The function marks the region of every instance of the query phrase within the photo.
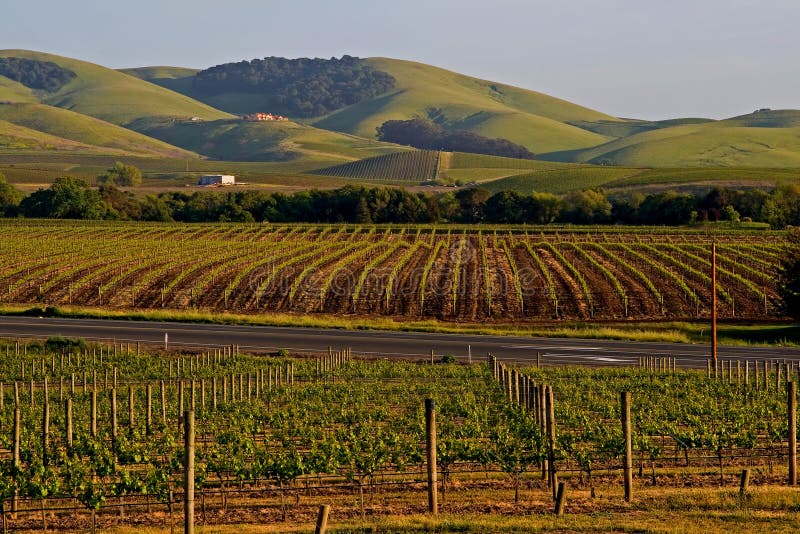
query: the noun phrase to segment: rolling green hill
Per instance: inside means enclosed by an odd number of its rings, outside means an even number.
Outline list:
[[[41,103],[64,108],[123,126],[133,126],[138,122],[155,118],[188,118],[196,116],[206,120],[230,119],[230,115],[175,92],[118,71],[83,61],[44,53],[22,50],[0,50],[0,57],[15,57],[52,62],[75,73],[77,77],[53,93],[22,90],[0,75],[2,100],[32,102],[32,95]]]
[[[784,110],[758,112],[726,120],[677,125],[637,133],[588,149],[544,155],[541,157],[560,161],[598,163],[627,166],[678,167],[714,166],[800,167],[800,111]]]
[[[48,90],[31,88],[29,70],[5,71],[8,77],[0,76],[0,149],[6,153],[42,151],[184,159],[202,156],[225,161],[261,162],[305,170],[336,165],[407,150],[403,147],[375,141],[376,128],[388,120],[422,117],[450,129],[465,129],[492,138],[505,138],[530,148],[542,161],[520,163],[516,160],[454,154],[437,167],[437,178],[446,182],[492,182],[492,187],[565,189],[585,179],[586,187],[639,179],[641,174],[590,167],[573,167],[574,180],[566,176],[562,185],[549,182],[572,163],[590,163],[630,168],[800,168],[800,110],[765,110],[724,120],[688,118],[660,121],[621,119],[537,92],[483,80],[420,63],[384,58],[365,59],[368,65],[394,77],[394,87],[386,93],[337,110],[328,115],[298,122],[251,123],[239,121],[232,113],[263,111],[264,95],[230,91],[197,100],[191,83],[198,70],[178,67],[144,67],[117,71],[87,62],[39,52],[2,49],[0,58],[15,58],[55,63],[48,68],[70,70],[64,82]]]
[[[564,121],[615,120],[613,117],[543,94],[474,78],[431,66],[413,62],[382,58],[373,58],[368,60],[371,65],[392,75],[396,80],[396,89],[389,94],[345,108],[316,122],[317,126],[362,136],[374,136],[376,128],[387,120],[426,117],[453,128],[469,130],[488,137],[502,137],[523,145],[536,153],[593,146],[610,138],[568,124]]]
[[[561,167],[520,173],[482,183],[481,186],[493,192],[511,190],[526,194],[537,192],[561,193],[598,187],[610,191],[635,191],[646,193],[664,190],[674,190],[701,193],[717,186],[735,188],[752,188],[771,189],[777,185],[796,184],[800,175],[796,169],[782,168],[741,168],[719,167],[695,168],[643,168],[565,164]]]
[[[124,69],[119,70],[121,72],[183,94],[188,94],[191,90],[191,77],[199,71],[198,69],[179,67],[155,66],[157,67],[147,67]]]
[[[171,144],[177,145],[219,160],[277,162],[302,159],[308,162],[318,161],[322,164],[334,162],[346,162],[407,149],[399,146],[328,131],[289,121],[281,122],[246,122],[236,119],[211,121],[170,121],[154,122],[142,129],[146,134]]]
[[[144,135],[98,119],[71,111],[42,104],[20,103],[16,104],[0,104],[0,118],[5,122],[0,131],[8,140],[19,135],[21,143],[16,143],[17,150],[25,147],[32,150],[42,150],[42,144],[56,150],[79,150],[97,154],[103,153],[159,157],[188,158],[197,158],[198,155]],[[7,142],[5,146],[10,148],[16,144]],[[9,127],[10,123],[25,130]],[[37,142],[29,143],[21,140],[24,139]]]
[[[570,125],[566,121],[619,121],[613,117],[540,93],[475,78],[420,63],[384,58],[372,58],[365,61],[370,65],[395,77],[395,88],[383,95],[339,110],[325,117],[310,121],[317,127],[374,139],[376,128],[387,120],[412,118],[417,116],[428,117],[452,128],[465,129],[490,137],[503,137],[527,147],[536,153],[589,147],[607,141],[609,137]],[[182,80],[180,70],[163,67],[134,69],[126,71],[152,82],[184,93],[218,108],[237,114],[264,110],[264,97],[256,94],[232,92],[209,96],[193,93],[191,85],[192,71]]]

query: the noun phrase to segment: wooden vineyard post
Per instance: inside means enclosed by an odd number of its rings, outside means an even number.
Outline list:
[[[556,482],[555,451],[555,418],[554,399],[552,385],[545,386],[546,420],[546,428],[548,443],[548,482],[552,489],[554,498],[555,498],[557,489]]]
[[[436,433],[435,404],[433,399],[426,399],[425,404],[427,460],[428,494],[428,510],[433,516],[438,515],[437,475],[437,452]]]
[[[133,384],[130,384],[128,394],[129,414],[129,430],[131,435],[133,434],[135,425],[135,390]]]
[[[797,474],[796,470],[797,458],[797,447],[796,390],[796,382],[792,381],[787,383],[788,423],[789,445],[788,459],[789,463],[788,470],[789,485],[793,486],[797,485]]]
[[[166,426],[167,421],[166,388],[165,381],[161,379],[160,384],[160,400],[162,420],[162,425]]]
[[[111,388],[111,432],[112,444],[116,447],[117,435],[118,422],[117,401],[117,395],[116,388]]]
[[[68,397],[65,402],[65,409],[66,431],[66,441],[67,449],[70,454],[72,453],[73,441],[73,418],[72,399]]]
[[[327,525],[330,508],[330,505],[320,505],[316,523],[315,534],[325,534],[327,530]]]
[[[563,481],[558,482],[558,486],[555,504],[555,514],[558,516],[563,516],[564,514],[566,498],[566,483]]]
[[[45,395],[45,401],[43,402],[42,423],[41,433],[42,443],[41,441],[42,449],[42,464],[46,467],[49,461],[48,455],[49,443],[50,411],[49,404]]]
[[[630,393],[626,391],[621,393],[621,419],[623,432],[624,442],[623,469],[624,473],[624,498],[626,502],[630,502],[632,498],[632,441],[631,428],[630,405]]]
[[[11,509],[12,513],[12,517],[16,518],[16,514],[18,507],[18,502],[19,498],[18,491],[17,477],[21,470],[21,455],[20,451],[21,439],[21,411],[17,403],[14,413],[14,422],[13,455],[13,459],[12,459],[14,470],[15,489],[12,498]]]
[[[90,407],[91,427],[90,429],[92,437],[97,437],[97,392],[92,390],[90,400],[91,405]]]
[[[546,393],[547,385],[540,385],[538,389],[539,398],[538,403],[538,407],[540,412],[539,417],[540,427],[542,434],[546,434],[547,428],[546,424],[547,418]],[[546,457],[542,462],[542,480],[547,479],[549,471],[549,463]]]
[[[217,398],[218,392],[216,375],[212,378],[212,408],[216,413],[218,404]]]
[[[740,488],[739,490],[740,496],[745,496],[749,490],[750,470],[748,469],[743,469],[740,478]]]
[[[185,431],[185,460],[184,483],[184,534],[194,534],[194,512],[195,490],[194,480],[195,476],[195,415],[193,410],[187,410],[184,414],[185,423],[184,427]]]
[[[146,434],[149,435],[152,433],[152,384],[148,383],[146,386]]]

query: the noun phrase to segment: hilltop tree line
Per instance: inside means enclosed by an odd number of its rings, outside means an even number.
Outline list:
[[[31,217],[199,222],[229,221],[234,222],[387,223],[411,223],[596,224],[681,225],[715,221],[745,222],[760,221],[768,223],[773,227],[800,226],[800,185],[781,186],[770,192],[755,189],[742,191],[717,187],[703,196],[670,191],[651,194],[612,195],[600,189],[576,191],[561,195],[546,193],[521,194],[513,191],[504,191],[493,194],[483,188],[469,188],[441,194],[412,192],[398,188],[369,188],[349,186],[334,190],[297,192],[290,195],[251,190],[228,191],[172,192],[141,196],[118,189],[119,179],[112,168],[105,183],[95,190],[82,180],[69,177],[58,178],[49,188],[41,189],[26,196],[15,190],[0,174],[0,215],[7,217]]]
[[[527,159],[533,159],[535,155],[525,147],[503,138],[491,138],[483,136],[464,130],[447,130],[439,125],[421,118],[406,120],[390,120],[385,122],[377,128],[378,140],[410,146],[420,149],[464,152]]]
[[[361,58],[345,55],[338,59],[303,58],[295,59],[272,57],[219,65],[197,73],[193,79],[193,90],[204,95],[215,95],[227,92],[257,93],[264,96],[269,109],[252,111],[268,111],[295,117],[305,118],[319,116],[382,94],[395,86],[395,79],[389,74],[369,66]]]
[[[13,57],[0,58],[0,75],[4,76],[18,82],[27,87],[52,92],[56,91],[76,77],[75,73],[52,62]]]

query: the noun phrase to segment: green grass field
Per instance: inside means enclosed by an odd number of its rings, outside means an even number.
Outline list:
[[[10,138],[29,139],[31,143],[25,143],[24,148],[32,150],[56,150],[81,151],[122,156],[140,156],[186,158],[198,158],[198,155],[144,135],[113,124],[68,110],[42,104],[20,103],[16,104],[0,104],[0,135]],[[11,124],[31,130],[27,132],[8,126]],[[9,143],[5,149],[23,148]]]
[[[786,110],[756,113],[722,121],[678,125],[636,133],[589,149],[542,156],[548,159],[578,162],[608,162],[618,165],[642,167],[646,166],[661,167],[749,166],[756,167],[800,167],[800,111]]]
[[[346,162],[400,150],[398,146],[319,129],[289,121],[283,122],[244,122],[238,119],[205,122],[177,121],[164,121],[154,122],[142,129],[146,133],[169,143],[185,147],[218,160],[283,162],[301,159],[319,162],[316,166],[321,167],[328,161]]]
[[[433,110],[438,110],[452,127],[466,129],[491,137],[503,137],[525,145],[536,152],[573,149],[593,146],[608,140],[606,136],[570,125],[566,121],[615,121],[619,120],[602,113],[556,98],[536,92],[478,79],[420,63],[386,58],[369,58],[369,65],[392,75],[397,80],[396,87],[389,93],[334,112],[326,117],[316,119],[313,123],[321,128],[350,133],[361,137],[375,138],[377,126],[390,119],[426,116]],[[257,94],[227,93],[211,96],[200,95],[193,92],[190,78],[195,72],[165,67],[127,69],[130,74],[201,100],[212,106],[236,114],[257,111],[267,111],[264,98]]]
[[[396,88],[389,94],[342,109],[316,122],[319,127],[352,133],[364,137],[374,137],[377,127],[387,120],[428,115],[430,110],[438,110],[453,127],[471,130],[479,134],[494,137],[500,136],[524,145],[534,152],[545,152],[593,146],[609,139],[604,136],[572,126],[560,121],[614,119],[607,115],[543,94],[481,80],[424,64],[384,58],[370,58],[369,64],[390,74],[397,80]]]
[[[16,57],[53,62],[76,73],[76,78],[54,93],[41,96],[38,100],[43,103],[69,109],[73,111],[98,118],[115,124],[127,126],[142,118],[157,117],[171,117],[188,118],[195,116],[208,120],[231,118],[229,114],[206,105],[187,97],[142,80],[108,68],[78,60],[45,53],[22,50],[0,50],[0,57]]]

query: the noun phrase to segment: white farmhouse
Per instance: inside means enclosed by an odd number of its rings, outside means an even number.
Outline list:
[[[197,185],[205,186],[212,185],[235,185],[235,176],[231,175],[225,175],[217,174],[215,175],[202,175]]]

